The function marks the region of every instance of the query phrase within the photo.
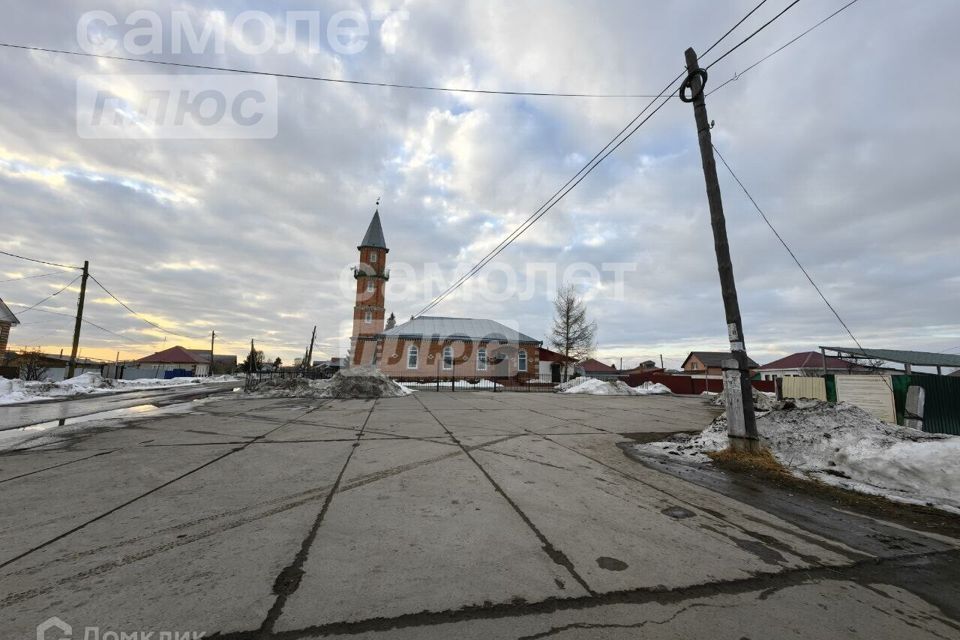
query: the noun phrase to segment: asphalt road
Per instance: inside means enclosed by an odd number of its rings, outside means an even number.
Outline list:
[[[960,564],[956,541],[847,513],[832,528],[830,514],[806,518],[766,508],[746,485],[737,496],[631,460],[617,446],[626,433],[701,429],[717,411],[698,398],[561,396],[552,394],[424,393],[398,399],[330,401],[211,399],[189,415],[156,416],[69,432],[48,446],[0,454],[0,608],[6,638],[35,638],[37,625],[54,616],[72,626],[74,639],[91,627],[106,632],[198,632],[228,638],[771,638],[959,638]],[[787,496],[802,514],[805,497]]]

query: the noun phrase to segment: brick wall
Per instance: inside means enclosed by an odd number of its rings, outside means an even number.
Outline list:
[[[0,322],[0,354],[3,354],[6,350],[8,342],[11,324],[6,322]]]

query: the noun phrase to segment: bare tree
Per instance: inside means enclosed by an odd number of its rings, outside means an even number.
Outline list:
[[[548,340],[549,344],[566,358],[563,364],[563,381],[567,380],[570,360],[581,361],[592,355],[597,327],[595,322],[589,321],[585,304],[572,284],[559,287],[553,304],[555,316],[553,325]]]
[[[29,351],[24,350],[21,355],[20,362],[20,378],[25,381],[37,381],[42,380],[48,371],[43,354],[39,350]]]

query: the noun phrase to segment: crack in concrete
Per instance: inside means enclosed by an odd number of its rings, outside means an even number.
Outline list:
[[[356,635],[408,628],[429,627],[470,621],[506,619],[532,615],[582,610],[608,605],[657,603],[663,605],[679,603],[694,599],[759,592],[769,594],[786,588],[828,580],[850,581],[859,585],[876,584],[890,584],[917,595],[915,591],[900,585],[902,581],[911,582],[910,571],[921,573],[912,579],[916,582],[926,582],[925,567],[931,563],[936,565],[931,573],[951,575],[960,571],[960,551],[952,550],[931,553],[907,555],[895,558],[866,559],[844,567],[794,568],[775,573],[758,573],[745,578],[698,584],[675,588],[653,587],[566,598],[549,598],[536,602],[470,605],[453,610],[411,613],[392,617],[381,617],[316,625],[294,630],[264,634],[254,631],[209,634],[205,637],[221,640],[297,640],[326,635]],[[948,626],[960,627],[955,621],[948,621]],[[960,611],[951,598],[953,609]]]
[[[555,547],[511,498],[507,494],[472,454],[470,449],[464,446],[460,441],[418,397],[414,396],[439,425],[446,431],[453,442],[457,443],[470,460],[487,479],[499,495],[509,504],[528,527],[536,536],[541,543],[543,552],[555,563],[565,568],[568,572],[581,586],[588,593],[592,595],[596,593],[578,572],[570,559],[561,551]]]
[[[89,456],[54,465],[0,480],[0,484],[8,482],[54,469],[55,469],[81,462],[97,457],[109,454],[119,450],[120,449],[111,449],[113,450],[102,451]]]
[[[341,483],[347,468],[362,439],[366,425],[378,402],[374,399],[367,414],[367,416],[356,437],[356,443],[350,449],[341,469],[318,514],[311,528],[304,539],[298,552],[291,563],[280,572],[276,578],[273,587],[273,592],[276,596],[275,600],[262,623],[260,629],[260,633],[271,633],[277,621],[282,614],[288,598],[298,590],[304,573],[303,567],[306,561],[324,518]]]
[[[253,442],[253,440],[240,447],[234,448],[182,474],[116,506],[92,518],[9,559],[0,564],[1,569],[77,532],[94,523],[138,501],[199,471],[218,462],[223,459],[243,450]],[[304,415],[318,409],[323,405],[318,405],[309,409]],[[274,429],[259,437],[265,437],[277,429]]]

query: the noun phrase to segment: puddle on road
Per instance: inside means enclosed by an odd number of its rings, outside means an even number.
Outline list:
[[[125,408],[112,410],[58,420],[51,421],[28,426],[20,429],[13,430],[13,433],[41,432],[54,427],[61,426],[67,426],[90,421],[143,415],[157,410],[158,406],[154,404],[144,404]]]

